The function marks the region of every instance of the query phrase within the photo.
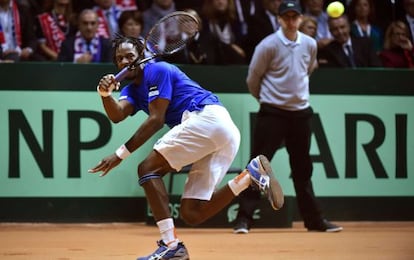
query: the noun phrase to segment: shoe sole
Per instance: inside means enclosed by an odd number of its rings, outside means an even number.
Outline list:
[[[277,180],[276,179],[270,164],[269,160],[263,155],[259,155],[259,158],[260,162],[265,170],[266,174],[268,175],[270,180],[269,187],[269,191],[266,192],[267,197],[271,205],[274,210],[278,210],[282,208],[284,203],[284,195],[281,186]]]
[[[236,229],[232,232],[235,234],[248,234],[249,232],[249,230],[244,228],[239,228],[241,229]]]
[[[338,227],[334,228],[330,228],[325,231],[331,233],[335,232],[339,232],[343,230],[343,228],[341,227]]]

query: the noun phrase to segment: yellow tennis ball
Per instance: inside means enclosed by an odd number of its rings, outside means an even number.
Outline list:
[[[340,2],[338,1],[334,1],[328,5],[326,10],[328,15],[333,18],[336,18],[342,15],[344,11],[344,5]]]

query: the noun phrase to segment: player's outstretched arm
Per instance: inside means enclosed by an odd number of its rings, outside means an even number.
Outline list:
[[[100,177],[102,177],[106,175],[109,171],[121,163],[122,159],[117,156],[117,154],[111,154],[100,161],[96,166],[91,169],[88,170],[89,173],[96,173],[101,171]]]

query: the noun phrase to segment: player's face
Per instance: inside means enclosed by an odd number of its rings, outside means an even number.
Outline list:
[[[121,43],[116,50],[115,57],[116,64],[119,70],[131,64],[139,57],[139,53],[138,52],[132,43],[128,43],[124,42],[126,43]],[[130,79],[134,78],[135,74],[132,70],[126,77],[126,79]]]

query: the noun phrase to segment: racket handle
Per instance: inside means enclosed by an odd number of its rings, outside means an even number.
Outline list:
[[[128,70],[128,66],[125,67],[115,75],[115,80],[119,82],[123,80],[128,72],[129,68]]]

